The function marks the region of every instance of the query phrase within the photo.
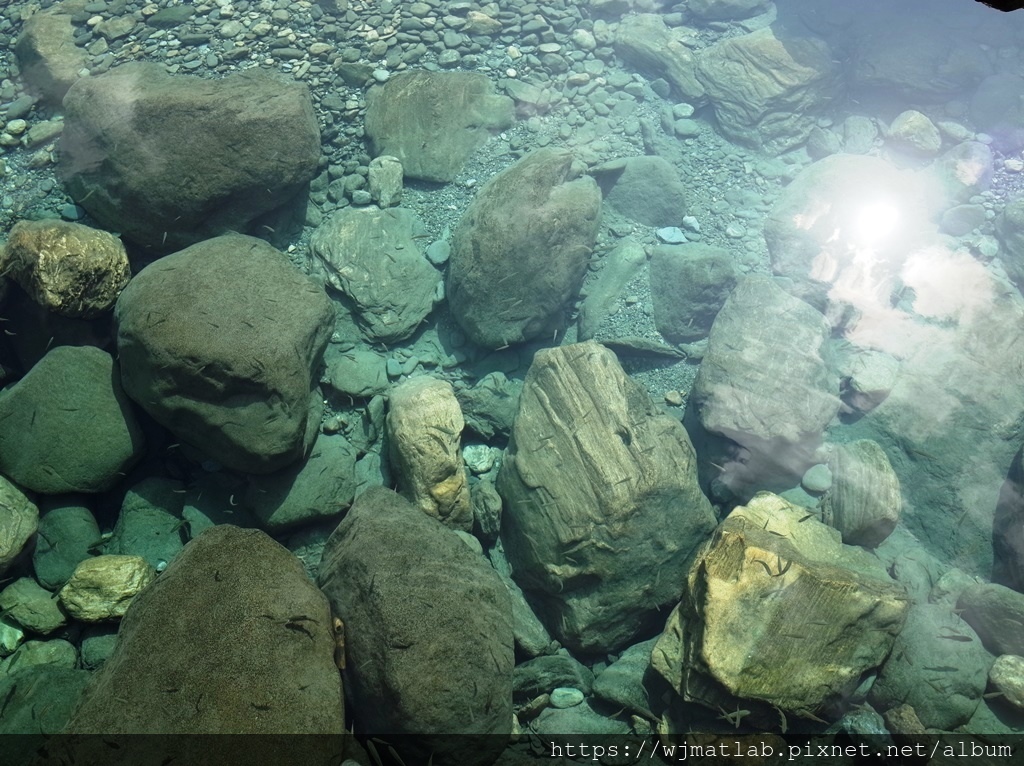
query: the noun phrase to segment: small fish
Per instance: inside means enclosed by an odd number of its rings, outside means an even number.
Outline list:
[[[923,669],[930,671],[939,672],[957,672],[958,668],[951,666],[927,666]]]

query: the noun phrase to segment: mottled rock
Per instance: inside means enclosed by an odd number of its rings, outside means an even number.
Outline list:
[[[391,390],[387,426],[392,463],[396,468],[401,493],[419,509],[453,529],[471,530],[474,521],[468,486],[460,451],[461,434],[465,424],[451,384],[446,381],[429,377],[417,377],[404,382]]]
[[[714,526],[713,512],[697,485],[695,455],[687,433],[678,421],[664,414],[622,370],[613,353],[593,342],[538,351],[527,376],[511,439],[496,484],[505,504],[501,536],[517,580],[532,598],[550,630],[564,645],[581,652],[609,652],[624,646],[657,617],[657,610],[676,599],[693,552]]]
[[[59,106],[69,88],[80,76],[80,71],[88,65],[85,52],[74,44],[75,28],[70,14],[37,12],[26,21],[14,49],[22,75],[31,88],[49,103]]]
[[[0,258],[0,269],[18,284],[39,304],[48,310],[69,317],[93,318],[110,310],[130,277],[130,268],[125,248],[118,238],[108,233],[76,223],[48,220],[44,221],[19,221],[11,230]]]
[[[909,704],[926,728],[952,730],[970,720],[978,706],[985,690],[989,668],[992,660],[968,625],[943,605],[917,604],[909,610],[905,627],[893,646],[892,654],[883,666],[871,688],[869,699],[876,708],[885,710],[902,703]]]
[[[989,672],[989,681],[1008,703],[1019,710],[1024,710],[1024,657],[1013,655],[1001,655],[994,662]]]
[[[341,750],[345,730],[341,680],[334,662],[335,639],[327,600],[308,579],[298,559],[262,532],[224,525],[208,530],[192,541],[152,586],[137,598],[122,621],[114,654],[93,677],[68,726],[70,737],[61,742],[61,753],[120,764],[138,763],[138,748],[157,747],[156,741],[142,742],[132,734],[304,734],[316,737],[287,737],[290,758],[319,766]],[[213,759],[226,764],[260,759],[237,736],[222,744],[216,737],[162,737],[159,744],[164,756],[187,763]],[[282,746],[271,737],[259,737],[262,757],[273,763],[283,758]],[[115,750],[101,742],[110,738],[120,747]],[[147,764],[159,760],[150,754]]]
[[[309,245],[325,271],[327,283],[342,293],[345,304],[352,310],[364,334],[371,340],[391,344],[409,337],[432,310],[440,276],[423,255],[418,242],[422,236],[422,225],[412,212],[404,209],[346,208],[334,214],[314,231]]]
[[[848,698],[865,673],[883,663],[903,625],[908,604],[902,587],[891,579],[874,557],[860,549],[842,545],[838,533],[775,495],[761,493],[729,514],[691,568],[678,622],[665,630],[654,651],[654,666],[685,699],[716,708],[735,709],[738,703],[751,714],[744,724],[773,725],[779,720],[777,708],[797,717],[821,714],[834,700]]]
[[[317,581],[330,601],[332,610],[344,623],[347,660],[345,681],[366,736],[401,737],[394,746],[405,763],[426,761],[433,752],[433,764],[479,766],[492,763],[504,747],[512,725],[511,677],[514,661],[509,599],[505,587],[483,557],[470,550],[457,534],[389,490],[374,487],[361,494],[326,544]],[[456,738],[453,734],[489,736]]]
[[[452,181],[470,155],[493,133],[509,127],[514,119],[512,99],[495,94],[490,81],[483,73],[408,71],[394,75],[382,86],[368,92],[365,128],[374,156],[388,155],[398,159],[407,177],[443,183]]]
[[[899,363],[897,359],[883,352],[858,348],[852,353],[838,355],[838,363],[841,379],[841,395],[844,405],[855,411],[865,414],[869,413],[885,400],[894,386],[899,372]]]
[[[39,523],[39,511],[35,504],[14,484],[0,474],[0,574],[4,573],[18,558],[28,543],[36,533]]]
[[[143,434],[119,380],[114,361],[108,353],[92,346],[59,346],[50,350],[21,380],[0,392],[0,418],[5,426],[0,431],[0,470],[19,484],[40,493],[99,492],[111,488],[142,454]]]
[[[548,337],[564,328],[569,307],[579,290],[595,242],[600,215],[601,195],[592,178],[579,176],[570,151],[543,149],[532,152],[487,182],[464,215],[453,236],[446,290],[453,316],[475,343],[492,349],[541,337]]]
[[[62,639],[52,639],[47,641],[30,640],[21,645],[15,653],[0,663],[0,678],[31,667],[45,665],[47,666],[72,669],[78,666],[78,652],[74,644]]]
[[[319,129],[307,88],[302,83],[281,80],[258,68],[215,79],[166,74],[161,64],[134,63],[76,81],[64,100],[65,125],[61,140],[59,172],[71,196],[103,226],[156,253],[170,252],[229,231],[245,233],[257,219],[288,204],[305,188],[316,173],[320,150]]]
[[[130,396],[181,440],[224,465],[243,472],[269,473],[297,460],[311,444],[319,424],[319,413],[310,409],[322,399],[315,392],[317,370],[334,322],[334,307],[321,286],[295,268],[284,255],[259,239],[234,235],[205,241],[159,260],[144,268],[121,294],[115,310],[123,385]]]
[[[938,129],[927,116],[917,110],[906,110],[895,117],[889,127],[887,135],[888,140],[896,147],[920,155],[936,155],[941,148],[942,139]]]
[[[155,570],[140,556],[102,555],[81,562],[68,582],[59,591],[60,602],[66,612],[74,618],[83,622],[98,622],[120,618],[124,616],[131,602],[155,577]]]
[[[22,577],[5,587],[0,593],[0,612],[28,632],[47,636],[67,624],[67,619],[50,593],[43,588],[31,577]]]
[[[733,258],[726,249],[697,243],[657,247],[652,251],[649,268],[652,307],[656,326],[664,338],[673,343],[689,343],[707,336],[717,315],[738,281]]]
[[[859,440],[850,443],[835,445],[829,459],[829,466],[834,477],[834,483],[822,501],[823,520],[838,529],[845,544],[875,547],[892,532],[900,518],[902,503],[899,480],[882,448],[872,440]]]
[[[786,150],[802,143],[831,100],[836,86],[836,73],[829,46],[816,37],[784,35],[769,26],[748,34],[726,39],[703,50],[697,60],[697,77],[703,85],[721,130],[730,139],[773,153]]]
[[[660,15],[653,13],[641,13],[624,17],[618,24],[615,33],[614,44],[616,55],[629,67],[655,77],[661,77],[671,84],[681,99],[697,103],[704,102],[704,87],[697,77],[695,56],[689,45],[692,32],[668,27]]]
[[[367,178],[369,190],[372,198],[382,208],[388,208],[398,205],[401,201],[403,186],[403,167],[398,158],[387,156],[379,156],[370,161]]]

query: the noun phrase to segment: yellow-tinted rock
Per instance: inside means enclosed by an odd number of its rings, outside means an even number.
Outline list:
[[[39,304],[49,310],[65,316],[81,318],[93,318],[111,309],[120,293],[130,280],[130,268],[125,248],[119,239],[109,233],[71,222],[46,220],[42,221],[21,221],[13,227],[0,260],[1,270],[6,272]]]
[[[133,598],[155,579],[156,574],[152,567],[140,556],[115,555],[104,555],[82,561],[68,582],[59,592],[60,599],[66,611],[74,618],[84,622],[99,622],[123,617]]]

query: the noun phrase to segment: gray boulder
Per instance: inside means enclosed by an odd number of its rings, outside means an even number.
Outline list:
[[[98,549],[102,540],[100,529],[93,514],[84,502],[84,498],[71,495],[60,495],[44,501],[39,520],[37,540],[33,552],[33,569],[40,584],[51,590],[57,590],[69,580],[80,562],[94,555],[91,551]]]
[[[125,494],[113,533],[104,549],[103,553],[140,556],[155,570],[167,565],[183,548],[182,531],[182,512],[184,504],[184,488],[181,482],[160,477],[150,477],[132,486]]]
[[[931,729],[953,730],[969,721],[981,702],[993,658],[985,649],[970,626],[951,612],[948,607],[934,604],[916,604],[909,610],[905,626],[893,645],[892,654],[882,667],[870,691],[869,701],[879,710],[886,710],[901,704],[910,705],[923,725]]]
[[[65,124],[61,140],[59,171],[71,196],[105,227],[156,253],[169,252],[229,231],[246,232],[257,218],[285,205],[303,191],[316,172],[320,151],[319,128],[305,84],[282,81],[258,68],[216,79],[168,75],[158,64],[131,64],[77,81],[65,97]]]
[[[639,156],[610,161],[592,170],[602,188],[605,203],[628,219],[647,226],[658,227],[678,226],[687,212],[685,191],[677,170],[664,158],[657,156]]]
[[[784,151],[802,143],[831,101],[837,84],[837,76],[829,47],[823,40],[812,37],[783,36],[772,28],[766,27],[752,33],[726,39],[703,50],[697,60],[697,75],[714,110],[720,129],[730,139],[772,153]]]
[[[22,486],[43,494],[57,494],[69,492],[102,492],[113,486],[142,453],[144,438],[128,398],[122,388],[114,361],[107,352],[92,346],[60,346],[50,350],[21,380],[0,392],[0,471]]]
[[[326,543],[317,581],[330,601],[333,612],[344,622],[347,658],[345,680],[362,730],[369,736],[392,742],[404,762],[426,762],[432,752],[433,764],[484,766],[496,760],[511,732],[513,643],[508,594],[497,574],[453,532],[388,489],[376,488],[363,492]]]
[[[594,341],[538,351],[528,374],[508,449],[496,482],[504,503],[501,537],[518,582],[531,597],[551,632],[569,649],[589,653],[611,652],[624,646],[657,619],[658,610],[678,598],[686,568],[695,549],[714,528],[714,512],[696,484],[696,458],[687,433],[678,421],[662,413],[622,370],[613,353]]]
[[[706,353],[696,376],[690,400],[704,430],[734,441],[744,452],[744,458],[728,463],[721,479],[741,496],[790,474],[797,480],[814,461],[809,459],[823,431],[839,410],[839,380],[823,358],[830,329],[823,316],[809,305],[783,291],[773,279],[754,275],[741,281],[715,319]]]
[[[1024,594],[1001,585],[990,583],[981,583],[966,588],[961,594],[957,602],[963,620],[975,630],[986,648],[994,655],[1024,655]]]
[[[80,76],[81,70],[87,66],[86,52],[75,45],[75,28],[70,14],[36,12],[26,20],[14,49],[21,72],[29,88],[51,104],[59,105],[70,87]]]
[[[498,371],[489,373],[479,380],[474,386],[457,390],[456,395],[462,410],[467,427],[485,439],[490,439],[499,434],[507,435],[511,430],[522,389],[522,381],[508,378],[504,373]]]
[[[507,97],[496,95],[489,79],[483,74],[467,72],[447,72],[409,71],[392,76],[384,85],[373,89],[368,93],[365,129],[374,156],[391,156],[399,159],[406,177],[444,183],[452,181],[468,158],[492,134],[508,128],[513,123],[513,101]]]
[[[343,302],[354,314],[363,332],[370,340],[391,344],[409,337],[432,310],[440,278],[437,271],[422,254],[418,243],[422,226],[413,213],[402,208],[384,209],[372,207],[363,209],[347,208],[334,214],[314,231],[309,245],[326,274],[327,283],[342,294]]]
[[[475,343],[492,349],[540,337],[548,337],[565,326],[566,315],[579,290],[595,241],[600,218],[601,196],[596,183],[590,177],[578,177],[571,152],[552,149],[534,151],[486,183],[461,220],[453,236],[451,257],[447,279],[447,293],[452,314]]]
[[[235,235],[208,240],[154,262],[140,272],[119,297],[115,312],[123,382],[127,392],[153,417],[189,445],[232,469],[267,474],[299,458],[313,441],[320,419],[309,414],[312,404],[320,399],[315,393],[316,372],[333,326],[334,309],[323,288],[297,270],[284,255],[259,239]]]
[[[681,100],[700,103],[704,101],[704,87],[697,77],[696,58],[690,46],[696,44],[691,31],[669,28],[660,15],[655,13],[640,13],[624,17],[616,28],[614,42],[615,53],[626,66],[653,77],[662,77],[672,85]]]
[[[334,662],[335,638],[328,601],[310,582],[296,557],[262,532],[223,525],[206,531],[190,543],[154,584],[137,596],[121,623],[115,653],[93,677],[68,726],[68,733],[119,735],[146,733],[182,734],[317,734],[291,743],[308,762],[320,764],[329,748],[336,747],[345,730],[341,679]],[[164,737],[161,745],[170,756],[199,761],[204,748],[217,748],[210,738]],[[81,757],[104,747],[99,737],[73,737],[63,744]],[[117,752],[116,763],[132,763],[130,753]]]
[[[899,520],[902,506],[899,480],[883,450],[876,442],[869,440],[859,440],[835,446],[828,463],[834,478],[833,484],[822,500],[823,520],[840,531],[845,544],[876,547],[892,532]]]
[[[697,243],[656,247],[652,252],[649,269],[651,299],[655,323],[662,336],[672,343],[689,343],[707,336],[718,313],[738,282],[733,258],[726,249]]]

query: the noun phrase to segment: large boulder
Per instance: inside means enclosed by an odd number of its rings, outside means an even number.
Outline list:
[[[318,737],[290,738],[294,756],[313,764],[325,763],[330,751],[337,753],[345,729],[341,679],[334,660],[336,642],[328,601],[310,582],[297,558],[262,532],[223,525],[207,530],[190,543],[153,585],[136,598],[121,624],[114,654],[94,676],[66,729],[70,735],[109,734],[120,747],[115,753],[99,736],[70,737],[60,744],[80,757],[108,752],[102,763],[130,763],[147,744],[125,734],[314,734]],[[236,745],[218,745],[214,738],[178,736],[158,738],[165,755],[188,762],[204,761]]]
[[[114,360],[107,352],[92,346],[60,346],[50,350],[23,378],[0,393],[0,471],[22,486],[44,494],[75,492],[101,492],[111,488],[141,456],[144,444],[143,432],[136,419],[131,402],[122,387]]]
[[[717,709],[745,711],[743,725],[777,726],[780,709],[788,716],[813,718],[828,714],[830,704],[848,699],[865,673],[882,664],[903,626],[909,602],[903,589],[873,556],[858,548],[841,545],[838,532],[809,517],[807,511],[769,493],[759,493],[746,505],[735,508],[718,528],[689,571],[687,591],[652,653],[652,665],[684,699]]]
[[[653,77],[662,77],[673,86],[677,96],[684,100],[697,103],[704,101],[704,86],[698,79],[695,55],[690,46],[694,44],[692,31],[670,28],[659,13],[640,13],[624,17],[616,28],[614,46],[616,54],[626,66]]]
[[[627,218],[646,226],[659,227],[678,226],[687,212],[685,189],[680,179],[678,170],[662,157],[652,155],[625,158],[604,163],[592,171],[602,189],[605,203]]]
[[[469,532],[473,525],[473,510],[470,500],[469,488],[460,448],[461,435],[465,426],[460,407],[450,382],[422,375],[406,381],[393,388],[390,395],[387,421],[388,441],[392,463],[396,470],[402,494],[421,510],[451,528]]]
[[[309,245],[325,273],[327,283],[342,294],[344,303],[351,309],[363,332],[370,340],[393,344],[410,336],[433,308],[440,278],[437,271],[422,254],[417,241],[423,237],[422,226],[410,210],[370,208],[363,209],[347,208],[334,214],[313,232]]]
[[[702,51],[697,61],[697,75],[715,112],[719,127],[729,139],[773,153],[787,150],[803,142],[833,98],[837,84],[837,75],[829,47],[823,40],[809,36],[799,37],[781,34],[768,26],[752,33],[723,40]]]
[[[738,282],[732,255],[725,249],[698,243],[667,245],[655,247],[651,255],[649,271],[652,306],[655,324],[662,336],[672,343],[684,343],[696,341],[707,336],[718,313]]]
[[[126,251],[120,240],[109,233],[72,222],[45,220],[41,221],[20,221],[11,229],[5,246],[0,254],[0,271],[8,275],[43,308],[68,317],[93,318],[111,310],[117,297],[130,279],[130,267]]]
[[[400,161],[406,177],[444,183],[452,181],[468,158],[491,134],[508,128],[513,123],[513,101],[507,97],[496,95],[489,79],[481,73],[410,71],[392,76],[385,85],[368,92],[365,129],[374,156],[392,156]]]
[[[315,175],[320,152],[319,130],[308,91],[303,84],[282,81],[258,68],[215,79],[168,75],[158,64],[131,64],[76,82],[64,99],[65,124],[61,140],[59,171],[71,196],[105,227],[154,252],[169,252],[229,231],[245,232],[256,219],[290,202]]]
[[[326,543],[317,580],[345,627],[345,679],[361,732],[392,744],[404,762],[444,765],[489,766],[505,746],[512,726],[512,669],[514,665],[510,602],[505,585],[483,557],[471,550],[457,534],[389,490],[374,487],[360,496]]]
[[[124,389],[153,417],[183,441],[231,469],[267,474],[299,458],[313,441],[320,418],[310,417],[318,366],[332,329],[335,311],[323,288],[297,270],[284,255],[259,239],[235,235],[208,240],[154,262],[140,272],[119,297],[115,312]]]
[[[836,414],[840,406],[838,377],[827,365],[824,357],[830,329],[823,316],[809,305],[785,292],[772,278],[753,275],[741,281],[716,317],[710,333],[708,348],[694,382],[690,401],[704,430],[734,442],[743,454],[723,465],[722,481],[741,498],[786,476],[799,477],[804,472],[826,426]]]
[[[538,351],[527,376],[509,445],[497,480],[504,504],[501,536],[517,580],[538,606],[549,629],[566,647],[586,653],[616,652],[659,619],[657,611],[678,598],[692,554],[714,527],[714,513],[697,485],[695,452],[681,423],[663,413],[623,371],[613,353],[594,341]]]
[[[31,89],[51,104],[59,105],[70,87],[80,76],[88,61],[84,50],[75,46],[75,29],[70,13],[37,12],[26,21],[14,49],[22,75]]]
[[[453,236],[451,257],[447,280],[447,292],[453,316],[475,343],[492,349],[552,334],[565,326],[566,314],[580,287],[595,241],[600,218],[601,196],[597,184],[589,177],[580,177],[570,152],[563,150],[541,149],[531,153],[486,183],[461,220]]]

